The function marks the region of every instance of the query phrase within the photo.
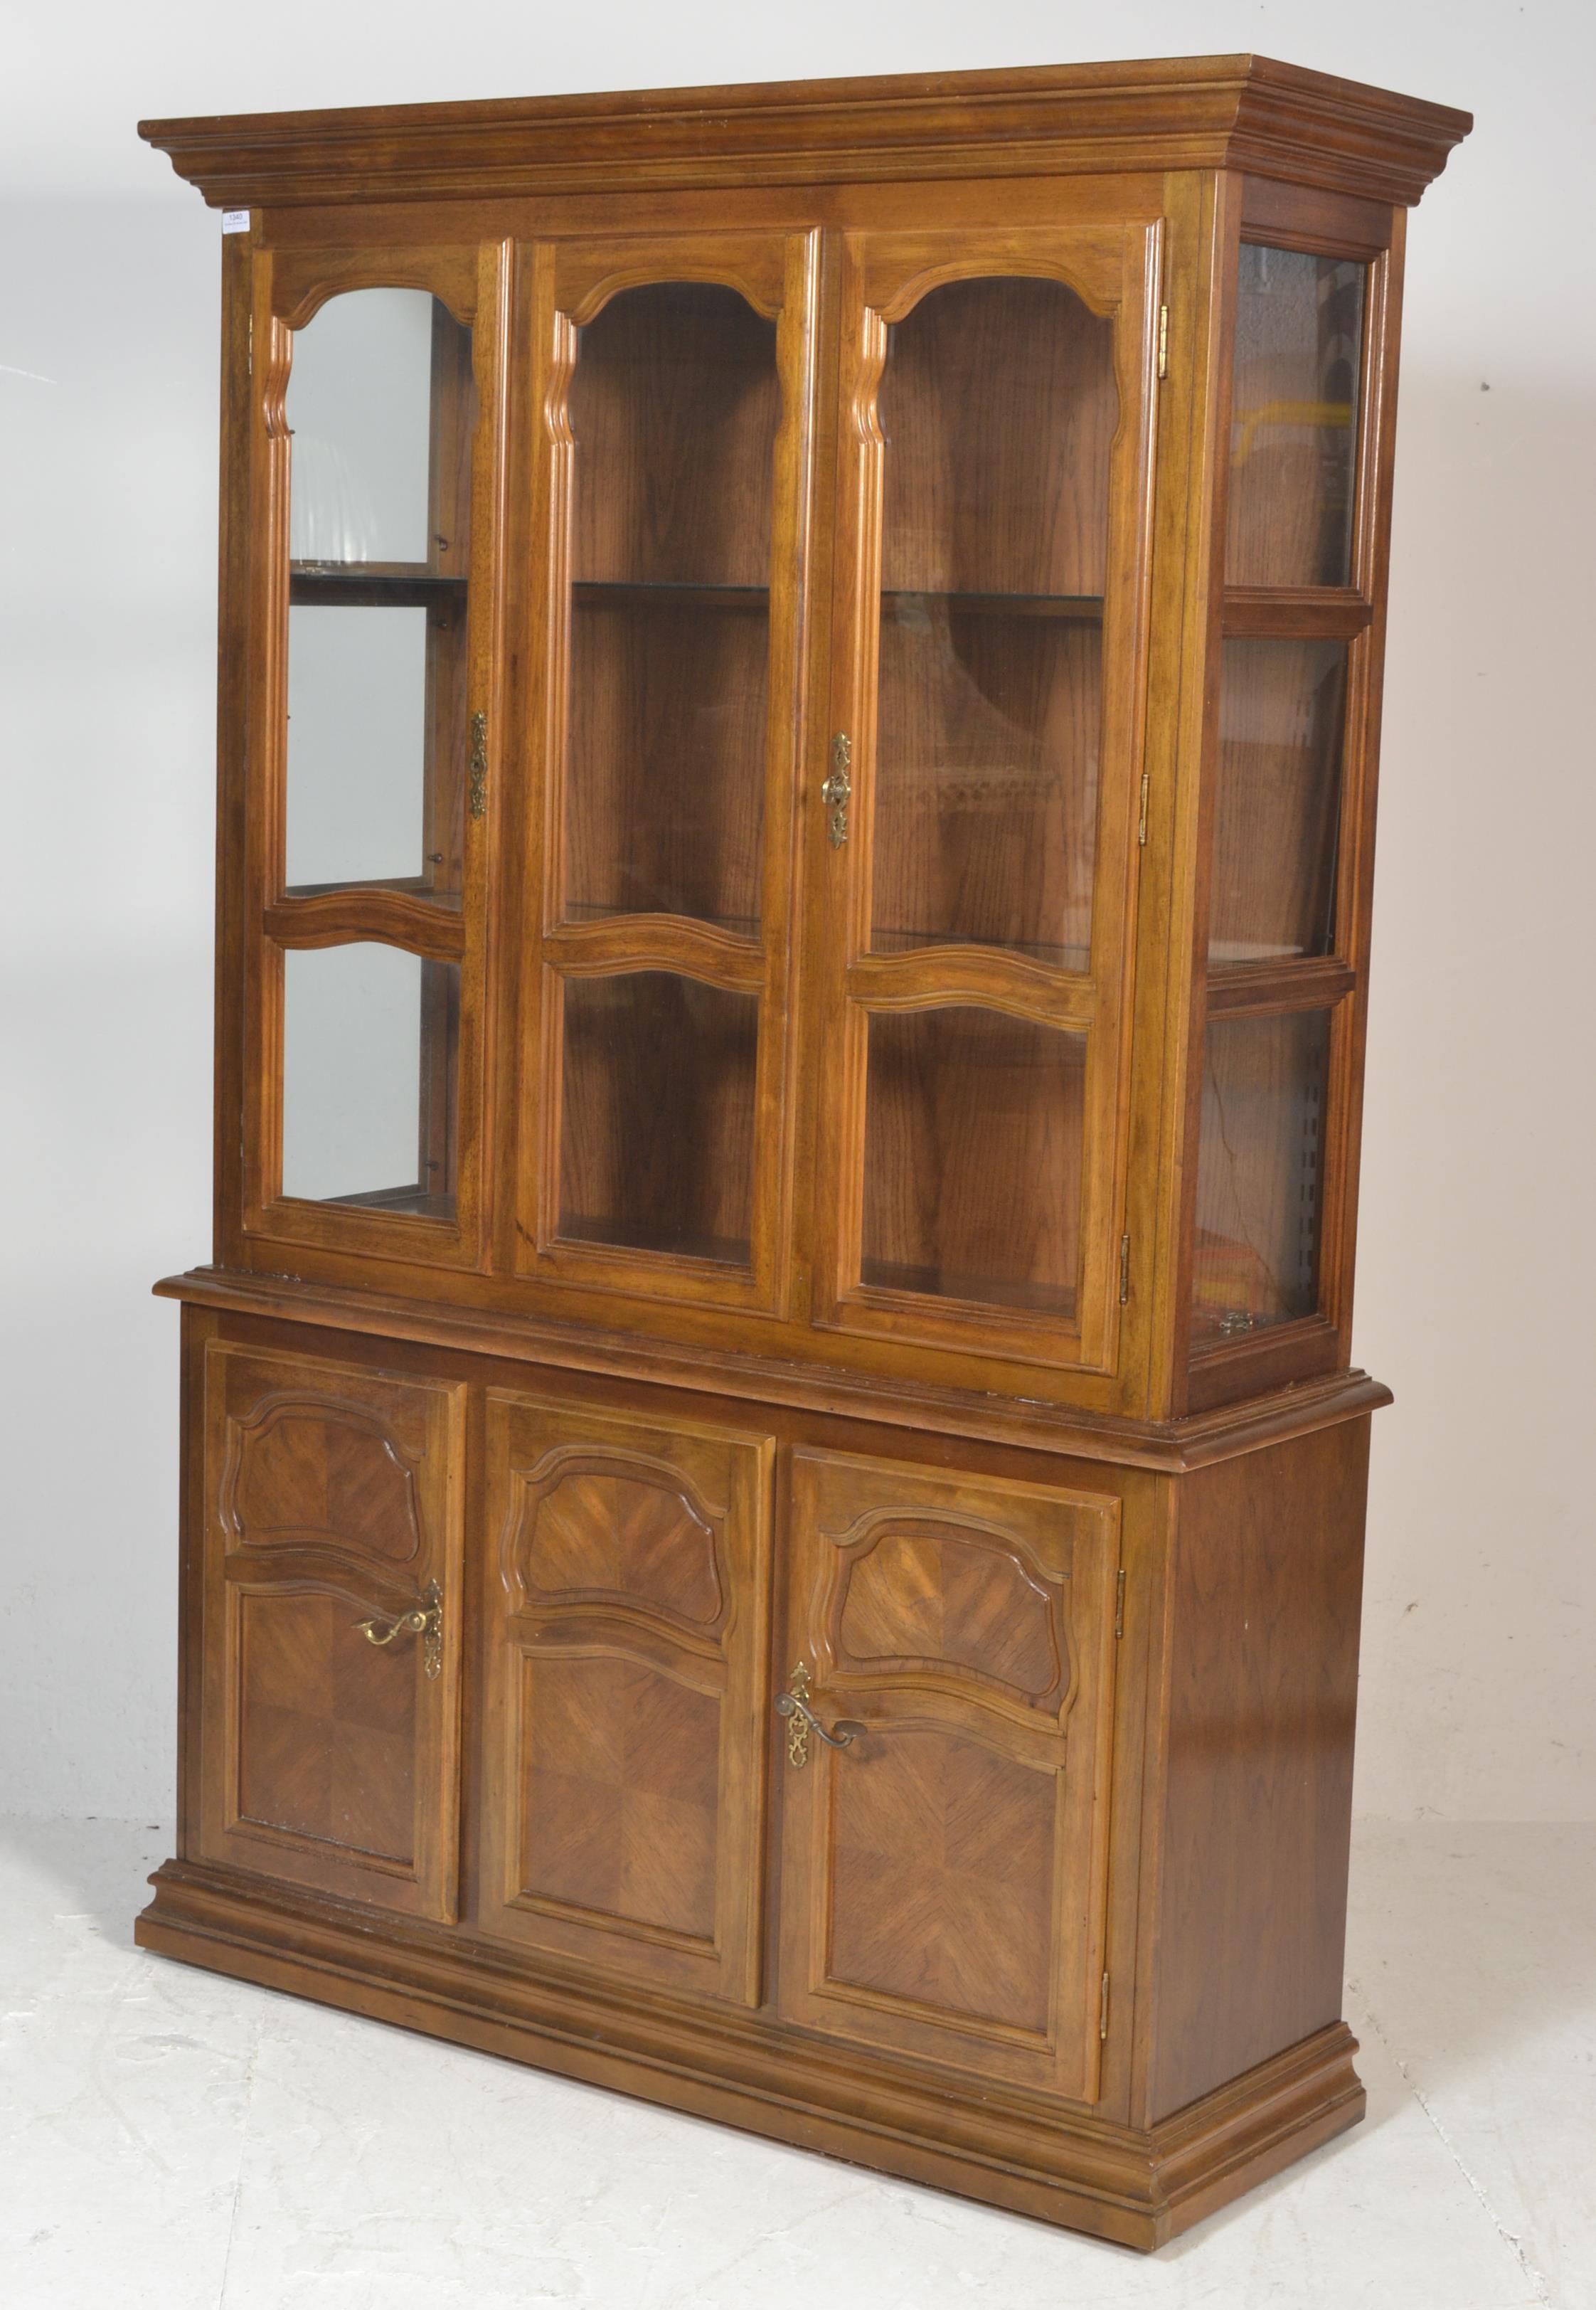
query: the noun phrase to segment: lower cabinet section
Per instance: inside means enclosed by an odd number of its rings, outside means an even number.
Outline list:
[[[490,1391],[487,1406],[486,1689],[480,1923],[523,1946],[752,2005],[759,2002],[772,1441],[681,1421],[666,1427]]]
[[[203,1390],[202,1676],[198,1849],[204,1857],[357,1900],[440,1920],[455,1915],[460,1756],[458,1728],[464,1492],[464,1384],[392,1379],[369,1370],[212,1342],[204,1350]]]
[[[1100,2042],[1119,1501],[1020,1483],[967,1481],[915,1468],[799,1450],[792,1462],[788,1637],[792,1693],[820,1722],[794,1709],[785,1739],[779,2010],[788,2019],[856,2042],[915,2054],[1087,2101],[1097,2097]]]
[[[1151,2246],[1357,2119],[1363,2105],[1339,2010],[1367,1418],[1345,1418],[1191,1470],[984,1446],[825,1415],[548,1372],[467,1352],[190,1313],[183,1841],[138,1929],[145,1945],[1113,2237]]]

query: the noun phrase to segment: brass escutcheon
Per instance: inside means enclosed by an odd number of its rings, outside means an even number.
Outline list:
[[[852,753],[851,741],[846,734],[838,733],[834,737],[832,747],[833,769],[820,788],[821,797],[828,811],[828,838],[833,847],[841,847],[848,838],[848,812],[852,791],[850,770]]]
[[[384,1648],[403,1633],[416,1633],[423,1638],[423,1666],[426,1676],[433,1680],[440,1674],[443,1662],[442,1593],[436,1580],[429,1581],[422,1592],[421,1603],[391,1619],[385,1627],[377,1616],[354,1624],[370,1644]]]
[[[470,720],[471,743],[469,759],[468,812],[472,819],[480,819],[485,815],[488,768],[487,743],[487,716],[484,711],[472,713]]]

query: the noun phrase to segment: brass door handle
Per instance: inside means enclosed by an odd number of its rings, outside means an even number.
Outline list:
[[[832,746],[833,769],[820,787],[821,799],[828,810],[828,838],[833,847],[841,847],[848,838],[848,811],[853,788],[850,774],[852,752],[851,740],[846,734],[838,733],[834,737]]]
[[[354,1624],[371,1645],[384,1648],[403,1633],[415,1633],[423,1638],[423,1668],[428,1679],[436,1679],[441,1672],[443,1653],[442,1593],[436,1580],[431,1580],[422,1593],[421,1603],[390,1619],[385,1625],[378,1615]]]
[[[776,1713],[788,1721],[787,1757],[791,1767],[802,1770],[808,1759],[809,1734],[811,1730],[827,1744],[840,1750],[849,1749],[864,1726],[839,1720],[834,1729],[828,1731],[809,1706],[810,1679],[806,1667],[801,1662],[792,1672],[789,1689],[776,1696],[774,1705]]]

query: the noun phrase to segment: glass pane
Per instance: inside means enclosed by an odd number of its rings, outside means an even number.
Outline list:
[[[574,475],[565,920],[635,912],[676,913],[758,934],[766,730],[774,449],[780,409],[775,327],[733,289],[669,282],[623,291],[580,332],[568,401]]]
[[[672,973],[648,972],[565,979],[560,1237],[747,1265],[750,1258],[758,999]]]
[[[1087,968],[1097,813],[1102,609],[1107,538],[1109,460],[1118,414],[1111,326],[1055,281],[998,278],[950,283],[932,291],[889,332],[878,417],[885,440],[880,650],[877,732],[872,950],[889,954],[943,940],[1010,946],[1071,968]]]
[[[360,942],[285,952],[282,1192],[288,1196],[366,1205],[403,1212],[452,1218],[455,1206],[455,1092],[459,994],[459,966],[429,961],[385,944]]]
[[[464,693],[471,440],[476,415],[469,333],[424,291],[373,289],[333,297],[295,336],[285,406],[291,435],[286,881],[296,891],[375,881],[459,898],[465,731]]]
[[[1193,1281],[1193,1343],[1200,1345],[1311,1315],[1317,1309],[1322,1187],[1322,1124],[1330,1042],[1331,1013],[1315,1012],[1257,1018],[1220,1019],[1209,1022],[1202,1096]]]
[[[1085,1038],[979,1007],[964,1005],[870,1016],[861,1281],[870,1285],[1066,1316],[1074,1312],[1079,1262]]]
[[[1245,244],[1240,248],[1235,360],[1227,565],[1227,583],[1245,586],[1344,586],[1349,582],[1366,268],[1354,262]]]
[[[1232,639],[1223,647],[1209,953],[1210,967],[1332,953],[1347,664],[1345,643],[1292,639]]]
[[[293,604],[289,612],[287,884],[303,888],[413,875],[422,855],[427,613],[422,608]]]

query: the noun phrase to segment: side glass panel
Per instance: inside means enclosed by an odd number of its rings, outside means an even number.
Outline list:
[[[559,1235],[566,1241],[607,1244],[745,1266],[749,1261],[751,1219],[758,998],[665,971],[566,977]]]
[[[466,732],[464,699],[471,456],[476,408],[469,333],[428,292],[403,289],[361,289],[331,298],[295,335],[284,412],[291,437],[287,774],[286,882],[291,894],[364,882],[421,891],[459,905]]]
[[[867,1284],[1068,1316],[1075,1310],[1079,1264],[1086,1037],[983,1008],[961,1005],[872,1015],[869,1023],[862,1280]]]
[[[630,913],[665,913],[713,922],[748,936],[758,936],[767,710],[774,447],[780,410],[776,327],[729,286],[665,282],[620,292],[580,331],[568,405],[574,467],[571,622],[563,920],[573,923]]]
[[[1318,1307],[1322,1191],[1322,1131],[1330,1045],[1330,1012],[1318,1011],[1210,1020],[1208,1027],[1202,1092],[1193,1279],[1193,1343],[1201,1345],[1313,1315]]]
[[[891,955],[944,942],[1004,946],[1075,972],[1088,968],[1097,818],[1102,638],[1110,451],[1119,416],[1111,323],[1092,314],[1064,283],[1043,279],[993,278],[953,282],[931,291],[889,334],[877,411],[885,445],[872,951]]]
[[[1366,266],[1349,260],[1245,244],[1240,251],[1233,394],[1227,569],[1231,586],[1343,586],[1349,582],[1366,281]]]
[[[289,1196],[443,1218],[454,1215],[456,1129],[455,1092],[460,974],[458,965],[431,961],[373,941],[311,949],[291,949],[284,953],[282,1194]]]
[[[1254,638],[1227,640],[1223,649],[1208,959],[1211,968],[1334,951],[1335,903],[1348,647],[1340,641]]]

